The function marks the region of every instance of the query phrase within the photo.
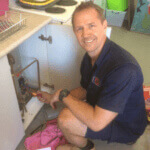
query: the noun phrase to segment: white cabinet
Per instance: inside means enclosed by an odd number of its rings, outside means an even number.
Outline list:
[[[24,131],[20,113],[17,100],[15,91],[13,83],[12,78],[10,71],[10,67],[8,63],[7,56],[3,56],[5,57],[0,58],[0,104],[1,102],[0,107],[0,150],[14,150],[24,135]]]
[[[11,53],[15,59],[16,63],[20,65],[20,66],[24,66],[26,58],[35,58],[39,61],[40,73],[41,85],[45,84],[43,83],[48,83],[49,85],[53,85],[54,83],[55,90],[62,88],[66,88],[70,90],[79,86],[80,86],[80,66],[82,58],[85,52],[80,48],[72,30],[72,27],[67,25],[59,25],[49,24],[44,27],[35,34],[33,35],[20,45],[11,52]],[[27,112],[25,112],[24,119],[25,120],[23,124],[25,131],[32,121],[43,105],[43,103],[39,102],[36,98],[32,98],[28,103],[26,106],[27,110]],[[36,72],[36,70],[33,66],[33,69],[30,69],[30,72],[26,73],[25,77],[34,80]],[[42,35],[47,38],[50,36],[52,37],[52,43],[48,43],[50,42],[45,40],[43,42],[39,37]],[[47,91],[52,92],[54,91],[48,90],[46,89]],[[45,90],[43,87],[42,85],[42,90]]]
[[[38,59],[39,61],[40,66],[40,70],[41,84],[47,83],[51,85],[54,84],[55,86],[55,90],[62,88],[72,89],[77,87],[80,86],[80,66],[82,58],[85,52],[82,49],[79,45],[74,34],[72,30],[72,26],[66,25],[49,24],[43,28],[38,32],[31,37],[18,47],[19,52],[21,58],[26,57],[34,57]],[[47,41],[43,41],[38,37],[42,35],[47,38],[50,36],[52,37],[52,44]],[[34,69],[33,72],[34,74]]]
[[[82,58],[85,52],[82,49],[79,45],[73,32],[72,27],[71,25],[61,25],[51,24],[47,26],[47,34],[52,36],[52,44],[48,44],[47,42],[48,53],[49,73],[50,80],[50,84],[53,83],[55,84],[56,89],[63,88],[72,89],[77,87],[80,86],[80,66]]]

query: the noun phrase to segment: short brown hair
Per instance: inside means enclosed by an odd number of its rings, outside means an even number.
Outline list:
[[[82,11],[82,10],[92,8],[96,10],[98,14],[99,18],[101,21],[102,23],[105,19],[104,13],[104,9],[103,9],[99,6],[95,4],[91,1],[87,1],[89,2],[82,2],[75,10],[72,15],[72,24],[74,28],[74,17],[76,13]]]

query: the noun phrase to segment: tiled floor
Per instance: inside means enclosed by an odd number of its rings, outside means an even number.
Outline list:
[[[142,68],[144,76],[144,82],[146,83],[150,83],[150,36],[148,35],[141,34],[132,32],[130,32],[121,28],[113,28],[111,36],[111,40],[115,41],[117,43],[127,50],[134,56],[136,57]],[[146,129],[144,134],[140,137],[136,143],[130,146],[129,145],[114,143],[107,144],[107,142],[96,140],[94,142],[96,146],[96,150],[150,150],[150,124]],[[44,107],[37,116],[31,124],[29,128],[28,128],[26,132],[26,136],[30,136],[28,135],[37,127],[44,122],[45,118],[46,115],[47,117],[47,113],[45,116],[45,110],[44,112],[45,105]],[[49,113],[49,118],[53,119],[52,118],[57,116],[58,112],[54,111],[51,109],[49,109],[48,115]],[[25,138],[24,138],[16,150],[25,150],[23,143]],[[61,105],[60,108],[62,108]]]

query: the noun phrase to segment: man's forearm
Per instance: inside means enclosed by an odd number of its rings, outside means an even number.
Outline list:
[[[87,93],[85,89],[81,87],[78,87],[78,88],[71,90],[70,94],[74,97],[81,100],[85,100],[86,98],[86,93]]]
[[[86,102],[82,101],[83,97],[86,95],[84,89],[80,88],[76,88],[78,89],[73,90],[69,95],[63,98],[63,102],[76,118],[86,125],[91,129],[96,132],[101,130],[105,128],[118,114],[117,112],[113,112],[102,108],[96,105],[95,107],[94,107]],[[80,99],[78,98],[75,97],[80,97]],[[72,95],[75,94],[75,96]]]

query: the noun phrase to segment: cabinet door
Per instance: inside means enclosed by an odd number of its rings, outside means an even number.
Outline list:
[[[47,26],[47,36],[51,35],[52,37],[52,44],[47,43],[48,53],[49,71],[50,79],[50,83],[55,85],[55,89],[63,88],[72,89],[77,87],[80,86],[80,67],[81,61],[85,52],[84,51],[79,45],[73,32],[72,27],[71,25],[61,25],[51,24]]]
[[[10,71],[10,67],[8,63],[7,56],[5,56],[0,59],[0,100],[0,149],[3,150],[15,150],[17,146],[23,137],[24,135],[24,131],[20,113],[17,99]]]
[[[20,55],[22,62],[23,64],[24,62],[22,61],[26,59],[23,58],[34,58],[38,59],[39,63],[40,70],[40,74],[41,84],[48,82],[49,82],[48,64],[47,57],[47,52],[46,41],[41,41],[43,40],[39,39],[39,36],[44,35],[44,37],[46,33],[45,28],[45,27],[43,28],[28,39],[22,44],[18,47]],[[33,68],[29,75],[31,79],[32,78],[34,81],[35,73],[35,69],[37,68]]]

